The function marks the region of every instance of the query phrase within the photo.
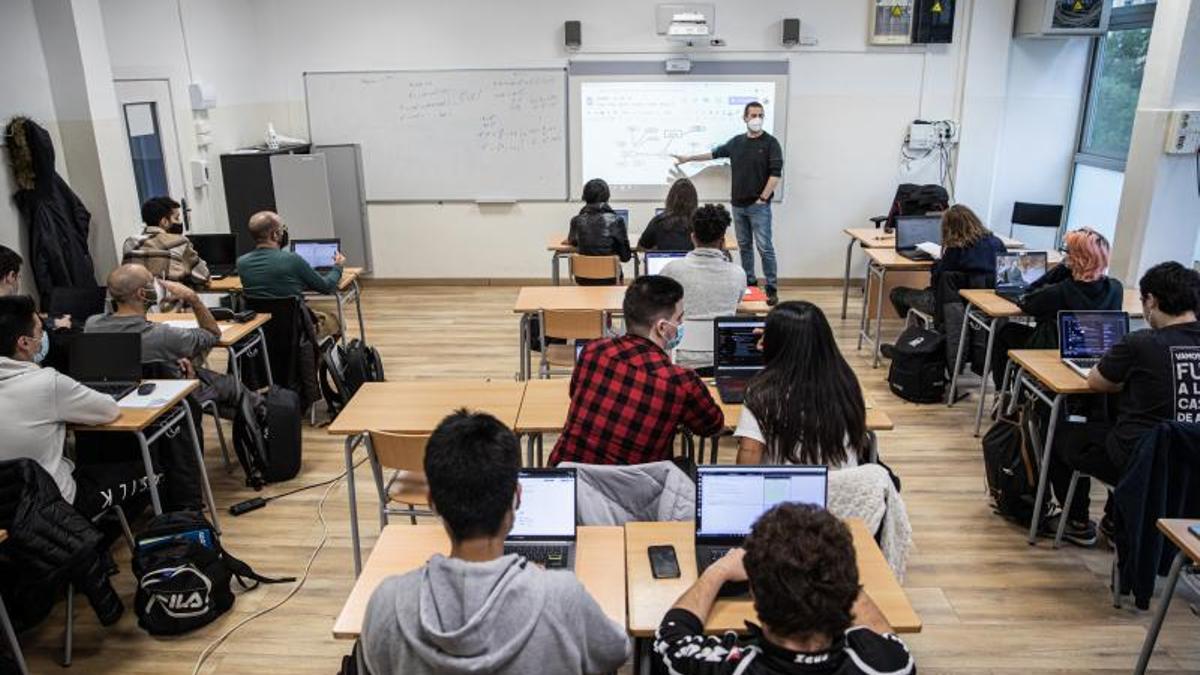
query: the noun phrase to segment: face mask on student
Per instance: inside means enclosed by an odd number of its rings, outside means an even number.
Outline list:
[[[754,133],[759,133],[762,129],[764,120],[760,117],[755,117],[747,121],[747,126],[750,131]]]
[[[287,248],[290,240],[288,230],[285,226],[279,229],[279,248],[283,249]]]
[[[43,331],[38,352],[33,357],[33,362],[39,364],[43,362],[48,353],[50,345],[49,337],[47,332]]]
[[[681,322],[677,324],[674,324],[676,327],[675,335],[667,341],[665,348],[666,351],[671,351],[676,349],[682,341],[684,335],[685,325]]]

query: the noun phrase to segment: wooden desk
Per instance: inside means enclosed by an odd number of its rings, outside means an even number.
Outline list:
[[[1195,564],[1200,564],[1200,538],[1190,532],[1190,527],[1200,524],[1200,520],[1172,519],[1159,519],[1156,526],[1179,550],[1173,561],[1164,589],[1159,601],[1159,605],[1146,636],[1135,670],[1135,675],[1141,675],[1145,672],[1172,598],[1176,589],[1181,571],[1188,558]]]
[[[375,589],[389,576],[406,573],[423,566],[434,553],[448,554],[450,550],[449,538],[441,524],[388,525],[382,532],[364,568],[334,624],[333,635],[335,639],[356,639],[360,636],[368,602]],[[627,627],[626,608],[624,528],[619,527],[578,527],[575,574],[608,617],[623,627]]]
[[[519,435],[527,436],[526,462],[527,466],[540,466],[544,464],[543,449],[543,434],[560,432],[565,426],[570,406],[569,379],[534,379],[527,382],[524,397],[514,430]]]
[[[252,320],[241,323],[226,321],[218,322],[222,332],[216,346],[226,349],[231,370],[235,378],[240,382],[242,381],[239,362],[239,357],[257,347],[267,376],[268,384],[274,384],[265,337],[262,327],[271,319],[270,313],[259,313]],[[146,316],[147,320],[158,323],[165,323],[175,321],[188,321],[195,323],[194,317],[188,313],[151,313]]]
[[[552,284],[556,286],[560,285],[561,279],[560,261],[576,252],[576,248],[565,242],[567,238],[566,233],[557,233],[547,236],[545,249],[551,253],[551,276]],[[628,232],[633,252],[634,275],[638,276],[640,272],[640,263],[639,254],[645,251],[635,245],[640,237],[642,232]],[[731,231],[727,231],[722,248],[727,252],[736,251],[739,247],[735,234]]]
[[[361,558],[354,470],[354,451],[369,430],[411,434],[430,434],[444,418],[460,407],[492,414],[510,428],[515,426],[525,391],[525,383],[509,381],[444,380],[417,380],[419,381],[365,383],[327,428],[329,435],[345,436],[344,451],[355,574],[361,571]]]
[[[363,267],[344,267],[336,292],[331,294],[336,303],[339,322],[343,330],[342,340],[344,344],[345,338],[344,303],[354,299],[361,339],[365,340],[365,324],[360,299],[361,290],[358,281],[363,272]],[[243,289],[239,275],[231,275],[224,278],[210,281],[207,290],[211,292],[220,292],[238,294],[242,293]]]
[[[864,250],[867,260],[862,311],[857,348],[861,350],[864,339],[872,342],[872,365],[877,368],[879,364],[880,338],[885,300],[885,286],[888,273],[927,273],[933,266],[933,260],[924,260],[914,261],[900,255],[892,248],[869,248]],[[871,289],[875,288],[874,307],[874,329],[872,333],[869,316],[872,299]],[[922,288],[928,285],[926,280]]]
[[[628,588],[629,631],[636,638],[651,638],[666,613],[682,593],[692,585],[698,576],[694,542],[694,523],[687,522],[627,523],[625,527],[626,559],[626,573]],[[856,518],[847,521],[853,536],[861,584],[897,634],[921,632],[922,623],[864,523]],[[745,632],[745,620],[758,622],[751,600],[747,599],[718,599],[705,623],[705,633]],[[653,579],[647,549],[651,545],[674,545],[682,574],[678,579]]]
[[[197,431],[185,398],[200,386],[199,380],[189,380],[185,386],[161,406],[154,408],[121,407],[118,418],[104,425],[72,425],[71,429],[77,432],[116,432],[133,433],[138,440],[146,473],[151,499],[155,514],[162,514],[162,508],[150,448],[150,444],[182,423],[190,434],[195,455],[199,467],[203,491],[208,504],[213,525],[220,532],[216,505],[209,482]],[[149,382],[177,384],[179,380],[145,380]]]

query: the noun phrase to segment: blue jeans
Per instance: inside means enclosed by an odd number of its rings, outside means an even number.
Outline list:
[[[772,238],[772,214],[770,203],[743,207],[733,206],[733,218],[741,262],[749,283],[754,284],[756,280],[754,254],[756,247],[762,260],[762,266],[767,285],[771,287],[777,287],[777,264]]]

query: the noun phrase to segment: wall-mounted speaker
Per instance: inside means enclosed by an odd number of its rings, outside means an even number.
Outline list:
[[[577,20],[569,20],[564,22],[564,41],[567,48],[573,50],[578,50],[581,46],[581,22]]]
[[[800,19],[796,18],[784,18],[782,24],[782,45],[791,47],[799,44],[800,38]]]

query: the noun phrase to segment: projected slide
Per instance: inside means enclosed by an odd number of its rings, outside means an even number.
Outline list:
[[[775,82],[679,81],[675,82],[583,82],[580,89],[582,174],[586,178],[601,177],[615,187],[665,186],[680,176],[693,177],[712,166],[726,164],[726,160],[690,163],[675,168],[671,154],[690,155],[703,153],[746,130],[742,117],[745,104],[752,101],[762,102],[766,115],[764,129],[771,134],[775,120],[776,86]]]

